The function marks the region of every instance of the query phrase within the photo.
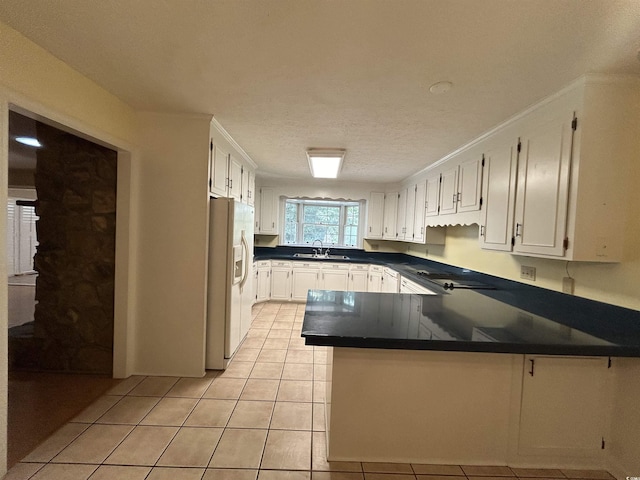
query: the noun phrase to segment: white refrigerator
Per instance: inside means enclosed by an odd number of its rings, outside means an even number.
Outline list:
[[[252,273],[254,218],[254,208],[228,198],[211,198],[210,203],[208,284],[207,315],[206,360],[205,365],[207,369],[225,369],[250,327],[253,301],[253,277]]]

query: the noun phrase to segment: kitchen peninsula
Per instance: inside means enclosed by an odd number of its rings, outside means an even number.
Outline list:
[[[457,290],[436,295],[415,295],[322,291],[309,291],[302,334],[307,344],[329,346],[325,405],[329,459],[333,461],[374,461],[463,464],[499,464],[522,467],[606,468],[604,447],[608,430],[612,375],[618,357],[640,357],[640,312],[532,288],[528,296],[502,283],[496,290]]]

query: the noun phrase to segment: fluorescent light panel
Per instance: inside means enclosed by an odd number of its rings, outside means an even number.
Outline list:
[[[21,136],[15,137],[15,139],[19,143],[33,147],[38,147],[36,148],[42,147],[42,145],[38,140],[37,138],[31,137]]]
[[[307,151],[308,158],[312,175],[315,178],[337,178],[339,172],[341,168],[345,152],[344,150],[314,150],[312,149]]]

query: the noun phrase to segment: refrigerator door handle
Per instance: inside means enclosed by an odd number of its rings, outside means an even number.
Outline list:
[[[244,266],[244,271],[243,276],[240,282],[240,288],[242,289],[247,281],[248,275],[249,251],[249,247],[246,239],[244,229],[241,233],[241,242],[244,252],[244,256],[243,260]]]

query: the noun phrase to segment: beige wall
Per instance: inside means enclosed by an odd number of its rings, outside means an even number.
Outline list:
[[[204,376],[204,355],[208,221],[208,152],[210,117],[145,113],[140,113],[142,151],[140,165],[140,204],[138,270],[135,373],[153,375]]]
[[[69,67],[4,24],[0,23],[0,136],[0,203],[7,201],[7,155],[8,109],[10,105],[24,109],[68,127],[81,135],[113,148],[121,152],[132,151],[136,136],[136,116],[133,110],[117,98]],[[6,466],[7,345],[7,334],[0,336],[0,476],[4,473]],[[0,282],[0,330],[7,332],[7,303],[6,282]],[[128,224],[130,214],[135,208],[129,194],[130,184],[118,184],[123,196],[119,201],[119,206],[129,209],[124,218]],[[120,313],[130,311],[127,292],[120,281],[116,293]],[[128,280],[133,271],[129,265],[120,261],[117,267],[119,278]],[[6,224],[5,216],[0,216],[0,252],[6,252],[5,238]],[[125,225],[126,235],[121,240],[123,249],[127,252],[135,234]],[[6,277],[6,254],[0,255],[0,276]],[[119,229],[123,220],[122,216],[118,221]]]

